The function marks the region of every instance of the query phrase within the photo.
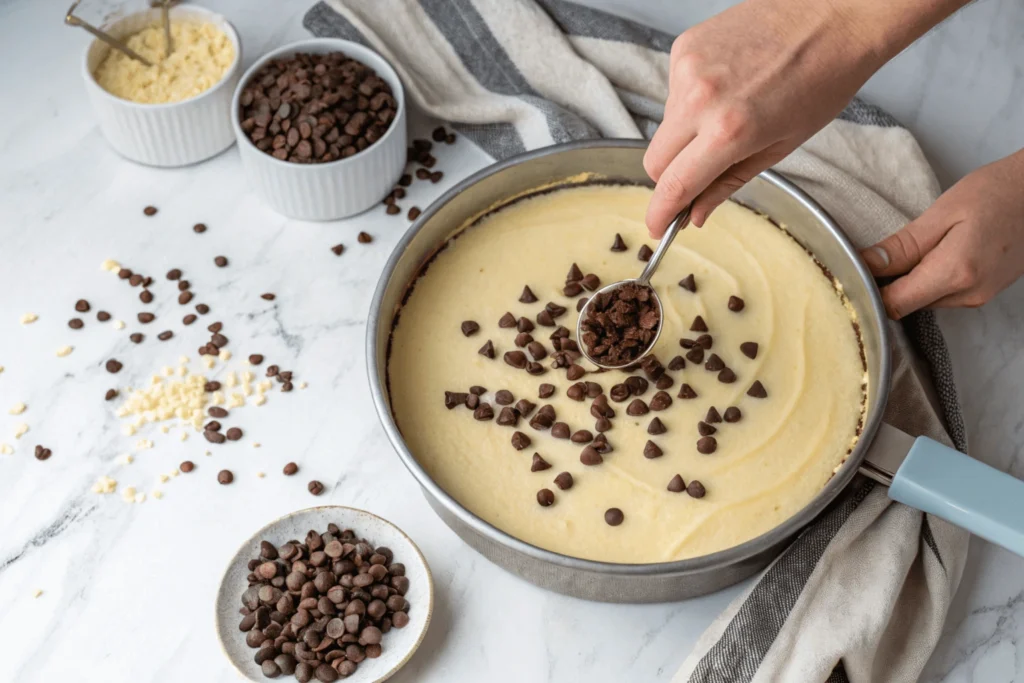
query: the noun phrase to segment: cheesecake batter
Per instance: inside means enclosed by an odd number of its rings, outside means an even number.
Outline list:
[[[688,360],[684,369],[665,372],[673,378],[670,407],[635,417],[626,413],[630,400],[610,403],[616,413],[606,437],[613,448],[598,466],[581,464],[582,445],[530,427],[528,417],[513,427],[476,419],[467,407],[445,408],[444,391],[467,392],[475,384],[488,390],[479,398],[500,413],[494,395],[499,389],[555,409],[557,420],[597,434],[590,400],[570,400],[565,369],[551,369],[551,327],[538,326],[529,334],[546,346],[545,373],[537,377],[503,362],[503,353],[515,350],[516,329],[500,328],[497,321],[507,312],[533,320],[549,301],[569,309],[556,322],[576,332],[576,298],[563,296],[566,274],[574,262],[605,284],[636,276],[644,266],[636,254],[643,245],[657,246],[648,236],[643,217],[652,192],[648,188],[592,185],[543,194],[505,207],[453,239],[417,281],[394,330],[388,371],[393,412],[409,449],[440,486],[472,512],[520,540],[570,556],[621,563],[652,563],[700,556],[737,545],[772,529],[805,506],[822,488],[857,440],[867,388],[863,362],[850,307],[813,259],[785,232],[739,204],[728,202],[715,211],[702,229],[690,227],[679,234],[652,282],[665,307],[664,328],[653,352],[663,364],[687,352],[678,341],[702,334],[689,330],[696,315],[702,317],[713,340],[712,349],[737,376],[733,383],[722,383],[716,373]],[[711,455],[697,452],[698,426],[713,405],[721,415],[732,405],[742,413],[740,421],[715,423],[717,448]],[[589,372],[580,381],[598,382],[607,396],[612,386],[644,372]],[[698,479],[707,492],[701,499],[667,489],[677,473],[687,484]],[[509,440],[516,429],[530,437],[531,446],[515,450]],[[562,490],[552,482],[561,471],[572,474],[573,488]],[[620,509],[624,520],[615,527],[605,521],[608,508]],[[532,454],[538,453],[552,468],[531,472]],[[661,435],[648,434],[648,426],[656,416],[668,430]],[[518,302],[525,284],[537,295],[537,303]],[[549,400],[537,397],[541,382],[557,387]],[[753,360],[739,350],[744,341],[759,345]],[[643,454],[649,440],[664,453],[652,460]],[[488,339],[495,345],[494,360],[477,352]],[[759,399],[746,393],[757,380],[768,395]],[[555,494],[549,507],[537,503],[541,488]],[[467,337],[460,328],[464,321],[476,321],[480,329]],[[697,398],[676,398],[683,382],[693,388]],[[610,251],[617,233],[625,240],[626,251]],[[695,293],[677,284],[693,273]],[[641,399],[649,404],[656,390],[653,380]],[[729,297],[743,299],[742,311],[731,310]]]

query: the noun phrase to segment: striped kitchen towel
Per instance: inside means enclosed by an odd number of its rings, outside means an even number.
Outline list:
[[[551,144],[593,137],[650,137],[659,122],[668,87],[668,57],[672,36],[565,0],[325,0],[308,12],[304,23],[313,34],[359,41],[379,51],[396,67],[413,102],[426,113],[446,121],[497,159]],[[675,681],[695,683],[858,681],[880,683],[917,680],[936,643],[965,562],[968,534],[943,521],[889,500],[883,488],[859,479],[830,510],[814,523],[711,625],[677,673]],[[935,200],[940,189],[914,138],[884,112],[855,99],[838,118],[776,167],[826,207],[859,247],[867,246],[896,231]],[[931,312],[920,312],[893,327],[894,386],[885,420],[911,434],[924,434],[966,451],[966,440],[946,346]]]

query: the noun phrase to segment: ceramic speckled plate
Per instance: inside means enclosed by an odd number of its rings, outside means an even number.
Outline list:
[[[241,597],[247,587],[248,563],[250,559],[258,557],[260,541],[267,540],[279,546],[292,539],[302,540],[310,529],[325,533],[329,523],[354,530],[359,537],[367,539],[377,546],[387,546],[393,551],[395,560],[404,564],[411,585],[405,597],[410,603],[410,623],[402,629],[392,628],[382,639],[382,657],[361,661],[356,672],[345,680],[354,683],[378,683],[391,677],[409,660],[424,638],[431,618],[433,603],[433,590],[431,573],[423,555],[407,535],[391,523],[366,511],[342,506],[322,506],[294,512],[268,524],[243,543],[231,561],[222,579],[216,602],[216,628],[223,650],[236,669],[251,680],[263,682],[271,680],[264,677],[254,658],[256,651],[245,644],[245,633],[239,630]],[[291,676],[281,676],[278,680],[295,679]]]

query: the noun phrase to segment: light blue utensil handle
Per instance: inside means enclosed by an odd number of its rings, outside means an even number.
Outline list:
[[[894,500],[935,515],[1024,557],[1024,482],[991,467],[927,437],[918,437],[896,473],[889,489],[889,496]]]

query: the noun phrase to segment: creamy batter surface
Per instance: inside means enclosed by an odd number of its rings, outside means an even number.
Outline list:
[[[583,445],[530,426],[530,418],[548,404],[573,433],[584,428],[597,436],[590,398],[575,402],[566,393],[577,381],[597,382],[607,397],[612,387],[644,371],[592,373],[570,382],[564,368],[552,369],[552,328],[537,324],[537,316],[550,301],[569,309],[554,321],[575,335],[578,298],[562,294],[571,264],[605,284],[638,275],[643,265],[636,254],[645,245],[654,249],[643,222],[651,190],[642,187],[588,186],[547,193],[507,206],[453,239],[419,279],[399,315],[388,368],[393,412],[409,449],[442,488],[477,515],[519,539],[567,555],[610,562],[649,563],[693,557],[732,547],[772,529],[805,506],[822,488],[857,440],[867,386],[852,313],[828,276],[790,236],[760,216],[730,201],[715,211],[703,229],[688,227],[678,236],[652,282],[665,307],[664,328],[654,352],[663,365],[691,351],[679,343],[709,333],[713,343],[700,364],[686,359],[684,368],[669,371],[671,406],[634,417],[626,408],[637,397],[649,406],[657,390],[654,380],[644,394],[609,404],[616,413],[605,436],[612,449],[596,466],[581,463]],[[478,399],[500,414],[495,392],[505,390],[538,406],[514,427],[477,419],[467,406],[445,407],[445,392],[468,392],[473,385],[487,389]],[[515,350],[516,329],[498,326],[506,311],[536,324],[530,334],[546,348],[542,376],[512,367],[503,360],[504,353]],[[739,408],[739,421],[711,423],[717,448],[710,455],[698,452],[699,425],[713,406],[721,416],[731,407]],[[729,384],[704,365],[714,352],[737,377]],[[702,498],[668,488],[676,474],[688,485],[697,479],[706,491]],[[530,446],[518,451],[510,441],[517,430],[530,438]],[[573,486],[564,491],[553,482],[563,471],[572,474]],[[608,508],[621,509],[623,521],[614,527],[605,520]],[[519,302],[525,284],[537,295],[536,303]],[[541,488],[553,493],[553,503],[543,507],[537,500]],[[647,429],[656,416],[667,431],[652,436]],[[477,352],[490,339],[496,352],[493,360]],[[754,359],[739,349],[745,341],[758,344]],[[556,387],[550,399],[538,398],[541,383]],[[551,468],[531,472],[535,453]],[[658,457],[644,457],[649,440],[663,453]],[[708,332],[691,331],[695,316],[702,317]],[[747,394],[756,380],[764,389],[764,398]],[[625,251],[611,251],[617,233],[625,241]],[[696,292],[678,284],[692,273]],[[466,320],[480,327],[468,336],[461,330]],[[697,397],[678,398],[684,382]]]

